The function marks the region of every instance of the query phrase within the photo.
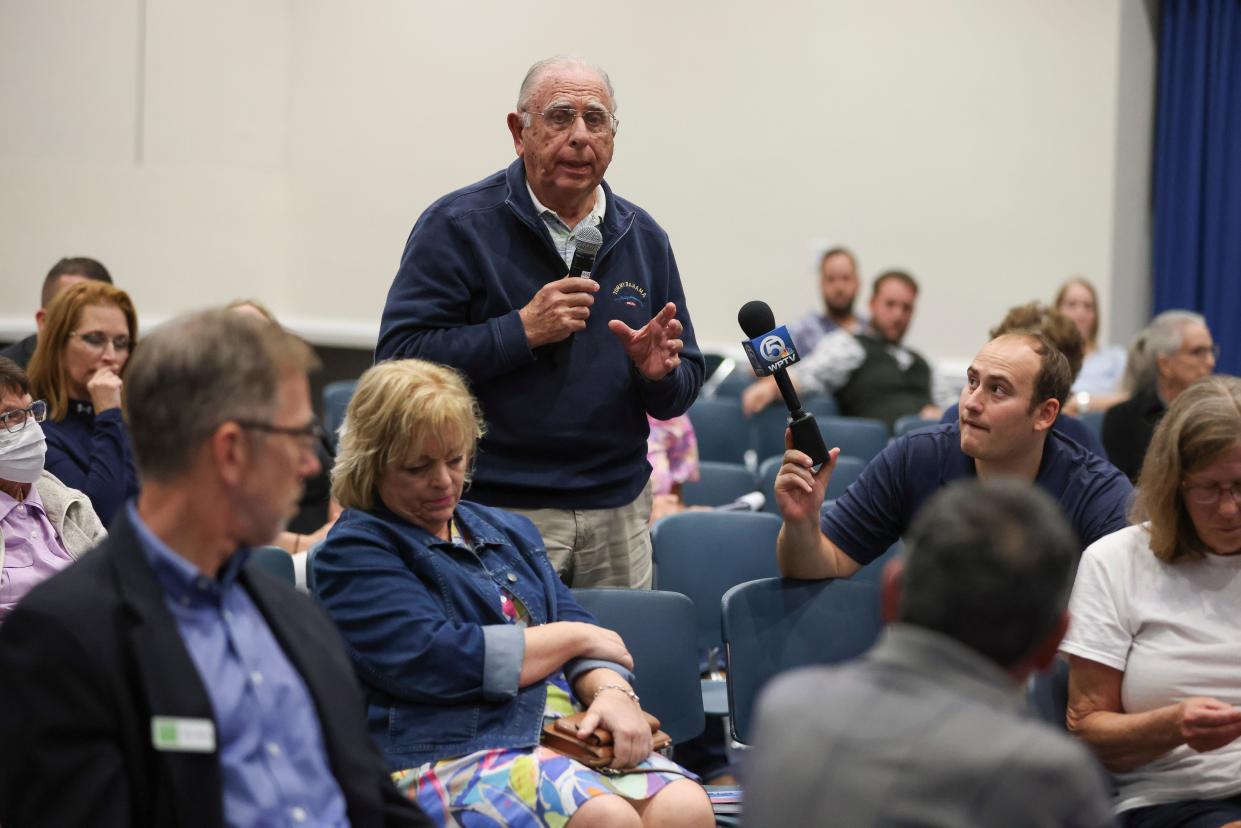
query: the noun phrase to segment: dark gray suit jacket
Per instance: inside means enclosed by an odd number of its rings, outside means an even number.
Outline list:
[[[756,744],[745,799],[745,824],[757,828],[784,826],[943,826],[949,828],[1008,826],[1101,826],[1113,824],[1103,772],[1085,748],[1067,735],[1026,715],[1024,701],[1005,672],[983,656],[947,637],[921,628],[898,624],[888,628],[875,648],[864,658],[846,666],[799,669],[775,680],[761,698]]]
[[[159,751],[152,746],[152,715],[213,719],[209,697],[140,546],[125,509],[121,511],[106,541],[65,570],[32,590],[0,627],[0,824],[6,826],[219,826],[223,824],[222,783],[218,754]],[[343,792],[352,826],[428,826],[432,823],[397,791],[366,729],[364,699],[337,631],[310,600],[268,574],[245,568],[239,577],[309,691],[320,720],[329,766]]]

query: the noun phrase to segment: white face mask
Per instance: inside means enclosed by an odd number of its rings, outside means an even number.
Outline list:
[[[19,431],[11,433],[0,427],[0,479],[27,484],[32,484],[38,480],[44,468],[46,445],[44,434],[39,423],[30,421]]]

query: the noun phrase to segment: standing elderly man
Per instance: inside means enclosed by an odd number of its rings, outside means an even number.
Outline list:
[[[363,698],[338,633],[311,601],[272,576],[245,566],[250,547],[268,542],[295,512],[303,479],[319,470],[306,373],[315,358],[305,344],[275,326],[226,311],[212,311],[169,323],[146,339],[129,366],[125,388],[127,416],[144,485],[140,496],[118,515],[108,540],[78,562],[31,590],[0,628],[0,821],[5,825],[328,825],[429,825],[424,816],[398,794],[366,729]]]
[[[542,532],[551,561],[567,583],[574,586],[650,586],[651,554],[647,523],[651,505],[650,468],[646,460],[647,414],[664,420],[685,412],[701,387],[705,363],[696,346],[677,267],[666,234],[644,210],[614,194],[603,178],[612,156],[617,125],[615,97],[606,73],[575,59],[555,58],[534,64],[521,85],[517,107],[506,119],[518,157],[507,169],[439,199],[416,221],[384,310],[376,359],[417,357],[454,366],[468,377],[488,423],[467,498],[527,515]],[[589,277],[566,277],[581,231],[598,230],[603,238]]]

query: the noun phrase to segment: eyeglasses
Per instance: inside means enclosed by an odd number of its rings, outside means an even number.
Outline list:
[[[0,415],[0,422],[9,433],[15,433],[22,430],[31,421],[40,423],[46,420],[47,404],[44,400],[37,400],[26,408],[11,410]]]
[[[1196,485],[1182,484],[1186,499],[1195,504],[1205,506],[1216,506],[1226,492],[1237,506],[1241,506],[1241,481],[1237,481],[1227,485],[1214,484],[1204,485]]]
[[[119,353],[127,353],[131,348],[133,343],[129,337],[123,335],[109,338],[104,332],[97,331],[81,333],[74,332],[69,335],[77,338],[92,349],[101,352],[106,350],[107,344],[111,343],[115,351]]]
[[[233,420],[244,428],[270,433],[281,434],[298,438],[306,448],[312,448],[325,437],[325,431],[316,419],[305,426],[295,427],[278,426],[270,423],[250,420]]]
[[[564,131],[571,128],[580,115],[583,120],[589,132],[599,134],[615,131],[619,123],[618,119],[610,112],[604,109],[590,109],[580,112],[570,106],[553,106],[542,112],[535,112],[525,111],[527,114],[541,116],[551,129],[555,131]]]
[[[1190,357],[1204,362],[1209,357],[1213,357],[1217,362],[1220,355],[1220,347],[1216,345],[1207,346],[1203,345],[1189,350],[1185,352]]]

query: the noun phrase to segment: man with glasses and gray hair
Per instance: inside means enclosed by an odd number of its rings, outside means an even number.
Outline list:
[[[268,542],[295,512],[304,477],[319,470],[313,446],[319,431],[311,410],[307,374],[316,361],[307,344],[268,323],[220,309],[169,322],[146,339],[131,361],[125,385],[125,407],[143,483],[141,494],[121,510],[106,541],[74,565],[32,589],[0,628],[0,823],[58,825],[429,825],[424,816],[398,793],[366,729],[363,697],[337,631],[310,600],[270,574],[245,566],[251,547]]]
[[[1106,410],[1100,435],[1109,460],[1132,480],[1136,481],[1155,429],[1171,402],[1194,381],[1213,373],[1219,351],[1202,315],[1186,310],[1169,310],[1157,315],[1137,337],[1131,347],[1129,359],[1134,363],[1127,375],[1133,378],[1133,397]]]
[[[650,586],[651,553],[647,522],[652,498],[646,459],[647,414],[663,420],[684,413],[695,399],[704,377],[704,360],[696,345],[682,286],[667,234],[643,209],[613,193],[603,178],[613,154],[617,126],[615,95],[606,72],[572,57],[540,61],[529,69],[507,123],[518,158],[507,169],[439,199],[422,214],[412,230],[383,312],[376,359],[416,357],[450,365],[467,375],[489,425],[480,445],[469,500],[526,514],[539,528],[556,571],[572,586]],[[584,255],[590,242],[599,244],[593,258]]]
[[[35,585],[62,569],[105,537],[106,533],[88,498],[81,492],[67,486],[44,468],[46,444],[41,426],[47,415],[47,402],[30,398],[27,375],[11,360],[0,356],[0,622]]]

